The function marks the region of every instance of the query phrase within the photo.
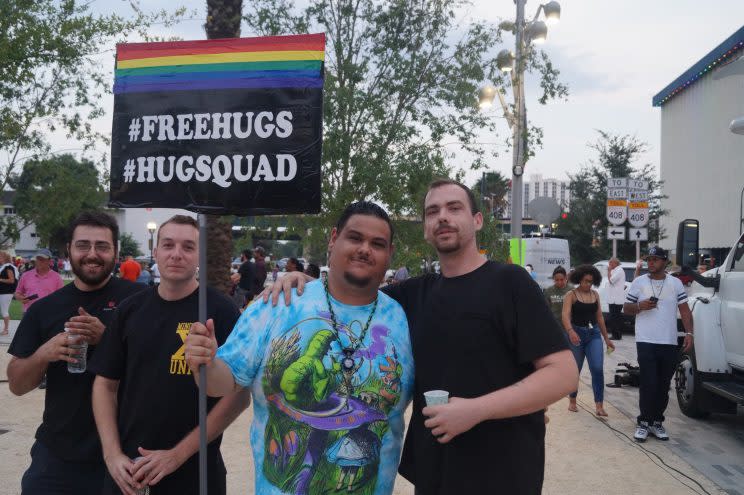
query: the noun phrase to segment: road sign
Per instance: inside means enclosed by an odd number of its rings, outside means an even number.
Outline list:
[[[644,180],[632,179],[627,179],[627,187],[630,189],[644,190],[648,190],[648,181]]]
[[[631,225],[635,227],[644,227],[648,224],[649,216],[648,201],[640,201],[638,202],[630,202],[628,205],[628,220]]]
[[[611,224],[616,225],[620,225],[625,222],[627,215],[627,201],[624,199],[607,199],[606,217]]]
[[[624,227],[612,226],[608,226],[607,231],[607,239],[614,240],[624,240],[626,233],[626,228]]]
[[[648,241],[648,228],[630,228],[628,238],[631,241]]]
[[[628,195],[628,199],[632,202],[647,201],[649,197],[649,192],[646,190],[630,190]]]
[[[628,178],[610,178],[609,180],[608,178],[608,183],[607,187],[610,188],[623,188],[627,187],[628,182]]]
[[[628,199],[628,188],[608,188],[607,193],[607,199]]]

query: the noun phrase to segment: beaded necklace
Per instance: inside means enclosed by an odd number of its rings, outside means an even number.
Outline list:
[[[370,313],[367,321],[361,332],[360,336],[357,340],[349,332],[350,345],[345,347],[341,341],[335,313],[332,304],[328,287],[327,277],[323,283],[331,321],[335,339],[342,348],[344,356],[341,363],[342,367],[345,372],[350,372],[354,371],[355,365],[353,354],[361,347],[370,325],[372,319],[376,311],[378,301],[378,297],[375,298],[372,309]]]

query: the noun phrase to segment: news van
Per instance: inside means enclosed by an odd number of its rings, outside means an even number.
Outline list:
[[[532,265],[534,277],[542,289],[552,285],[552,275],[555,268],[561,265],[568,273],[570,269],[570,257],[568,240],[562,238],[543,236],[529,237],[521,239],[521,254],[518,239],[510,239],[510,257],[512,262],[523,266]]]

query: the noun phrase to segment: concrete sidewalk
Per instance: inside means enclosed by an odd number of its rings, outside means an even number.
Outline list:
[[[562,400],[550,408],[546,444],[547,453],[544,490],[546,495],[582,494],[625,495],[634,493],[647,495],[688,494],[724,494],[717,486],[671,451],[664,443],[651,439],[643,445],[632,441],[635,420],[625,416],[609,402],[605,405],[610,417],[602,421],[594,416],[590,388],[583,381],[580,385],[579,403],[582,407],[575,413],[567,411],[567,399]],[[30,460],[29,451],[43,411],[44,394],[42,390],[35,390],[22,397],[16,397],[9,393],[6,375],[8,338],[0,341],[0,450],[2,457],[0,464],[0,495],[20,494],[20,479]],[[253,493],[253,463],[248,444],[250,422],[253,409],[249,409],[225,432],[222,449],[228,472],[228,494]],[[413,487],[405,480],[399,477],[396,483],[395,495],[413,495]],[[493,448],[508,448],[508,446],[493,446]]]

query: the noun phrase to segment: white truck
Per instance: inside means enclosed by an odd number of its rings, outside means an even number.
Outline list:
[[[510,256],[513,262],[522,266],[531,265],[533,270],[533,277],[542,289],[553,285],[552,275],[555,268],[561,266],[570,272],[570,257],[568,240],[562,238],[540,235],[521,239],[521,251],[520,255],[517,239],[510,239]]]
[[[681,354],[679,365],[675,374],[675,387],[680,409],[685,415],[696,418],[705,417],[711,413],[736,413],[738,405],[744,405],[744,234],[739,237],[721,266],[702,275],[693,272],[699,258],[698,241],[699,223],[695,220],[686,220],[680,223],[677,241],[676,264],[685,268],[684,274],[694,274],[695,281],[690,288],[688,297],[694,323],[694,346],[692,350]]]

